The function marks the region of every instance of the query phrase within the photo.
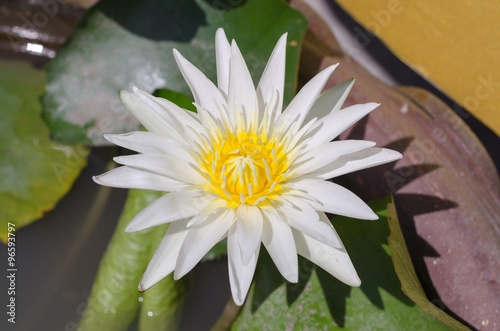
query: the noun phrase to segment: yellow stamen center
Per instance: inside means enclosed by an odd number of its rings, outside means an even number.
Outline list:
[[[286,179],[288,166],[287,157],[283,153],[281,144],[276,144],[273,139],[263,142],[260,134],[243,132],[239,130],[238,134],[227,133],[219,139],[213,139],[203,154],[200,161],[201,168],[205,170],[204,174],[209,183],[204,186],[206,190],[217,195],[222,198],[227,200],[227,207],[234,208],[243,203],[261,206],[268,204],[270,199],[276,199],[281,187],[281,183]]]

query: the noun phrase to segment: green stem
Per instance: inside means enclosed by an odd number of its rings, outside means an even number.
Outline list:
[[[241,309],[241,306],[236,305],[231,296],[221,315],[214,325],[209,331],[225,331],[230,329],[233,323],[236,319]]]

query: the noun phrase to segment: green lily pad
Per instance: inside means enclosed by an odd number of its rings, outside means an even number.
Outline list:
[[[156,199],[166,193],[162,192],[139,190],[130,190],[127,201],[113,236],[102,260],[94,283],[87,307],[80,321],[79,330],[87,330],[96,331],[100,330],[113,331],[127,330],[131,323],[139,316],[139,322],[140,330],[162,330],[168,327],[173,327],[177,324],[184,296],[187,289],[185,277],[175,282],[171,276],[165,278],[142,295],[138,289],[139,282],[149,262],[167,229],[168,224],[132,233],[128,233],[123,230],[136,214]]]
[[[7,238],[7,223],[14,223],[16,230],[31,223],[41,217],[46,212],[52,209],[55,205],[68,191],[86,163],[86,158],[88,151],[85,146],[68,146],[53,142],[49,140],[49,131],[45,123],[40,119],[41,108],[38,98],[43,92],[45,84],[45,72],[32,68],[29,64],[20,62],[2,62],[0,66],[0,98],[2,106],[0,113],[0,239],[5,242]]]
[[[102,133],[121,133],[136,130],[139,126],[138,122],[121,104],[117,95],[118,89],[130,90],[134,85],[149,92],[164,88],[187,95],[191,94],[172,56],[172,49],[176,48],[189,60],[215,82],[216,75],[214,41],[216,28],[223,27],[228,37],[236,39],[256,83],[259,79],[274,45],[283,33],[288,32],[285,103],[291,99],[296,75],[299,49],[307,24],[304,16],[280,0],[251,0],[239,2],[237,9],[230,6],[236,2],[187,1],[137,0],[103,0],[93,7],[82,20],[69,40],[59,50],[56,57],[48,66],[48,84],[43,100],[45,120],[50,128],[53,138],[64,143],[87,141],[93,144],[108,144],[102,138]]]
[[[389,231],[387,220],[387,204],[390,200],[385,198],[369,204],[381,219],[374,221],[357,220],[344,217],[336,217],[332,221],[347,250],[362,281],[360,288],[352,288],[342,283],[306,259],[299,259],[300,274],[298,284],[285,283],[267,254],[262,254],[251,291],[237,320],[233,325],[232,330],[281,330],[285,329],[304,330],[308,329],[321,330],[366,330],[370,329],[391,330],[449,330],[450,328],[423,311],[403,293],[391,260],[391,250],[387,242]]]

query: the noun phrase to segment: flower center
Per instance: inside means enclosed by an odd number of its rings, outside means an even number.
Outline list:
[[[265,143],[261,141],[258,134],[245,133],[237,136],[230,134],[219,142],[212,141],[212,147],[203,157],[203,167],[206,171],[204,176],[208,179],[207,190],[227,200],[229,208],[234,208],[243,203],[262,206],[268,203],[269,199],[276,198],[282,185],[280,183],[286,178],[288,165],[286,156],[282,152],[280,147],[270,140]]]

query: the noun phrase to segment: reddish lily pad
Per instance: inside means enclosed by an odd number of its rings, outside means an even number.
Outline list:
[[[392,253],[392,257],[396,273],[401,282],[403,292],[425,312],[456,330],[464,331],[469,329],[445,313],[440,309],[434,305],[428,300],[417,276],[414,268],[400,227],[398,218],[393,199],[391,197],[391,202],[388,204],[387,217],[390,233],[388,240]]]
[[[365,199],[375,199],[384,196],[392,191],[401,224],[416,271],[430,300],[449,313],[454,314],[474,327],[487,330],[494,330],[500,326],[500,278],[500,235],[498,231],[500,227],[500,183],[497,170],[480,142],[457,114],[431,93],[419,88],[391,88],[384,85],[351,59],[344,55],[328,29],[318,29],[317,24],[324,24],[311,10],[300,8],[313,25],[307,36],[302,58],[307,60],[309,71],[301,74],[306,80],[322,68],[335,63],[341,63],[325,88],[355,77],[356,82],[344,106],[376,101],[383,105],[340,137],[343,139],[365,139],[402,152],[404,158],[395,165],[381,166],[347,175],[343,178]],[[319,31],[321,39],[311,31]],[[311,40],[315,41],[315,46],[310,46]]]

